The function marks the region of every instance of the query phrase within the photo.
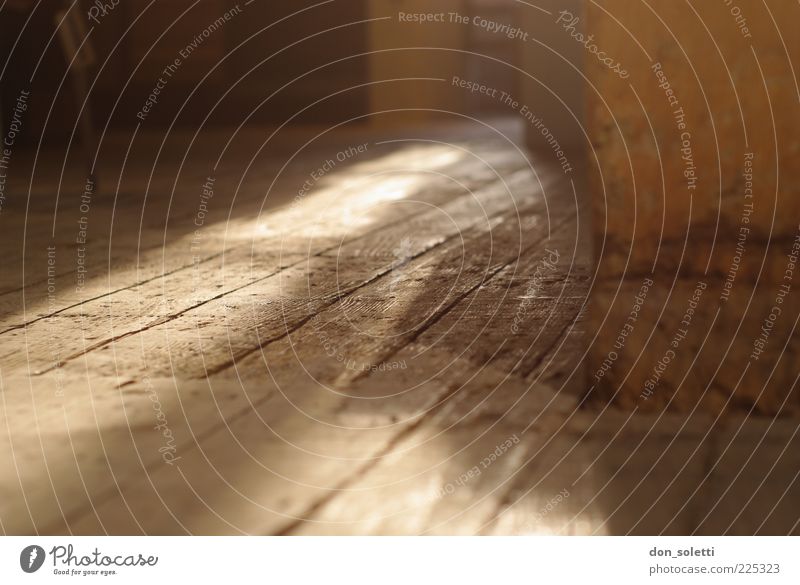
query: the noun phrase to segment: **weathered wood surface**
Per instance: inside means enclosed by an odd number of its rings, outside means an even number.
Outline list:
[[[13,259],[0,284],[0,526],[5,533],[146,534],[514,533],[543,532],[587,533],[748,531],[789,532],[796,529],[782,521],[780,503],[797,496],[783,459],[770,448],[792,448],[796,440],[784,425],[766,432],[771,458],[753,457],[778,479],[763,487],[779,505],[763,526],[755,527],[756,507],[733,523],[728,500],[750,497],[755,492],[747,483],[724,484],[754,440],[735,436],[742,446],[724,451],[729,426],[696,420],[673,442],[680,421],[584,411],[586,338],[583,315],[592,278],[582,192],[541,157],[526,158],[509,142],[485,132],[477,136],[450,128],[449,142],[426,139],[379,144],[378,137],[343,131],[317,150],[301,152],[285,170],[278,155],[259,160],[237,191],[240,163],[217,168],[214,198],[197,239],[193,226],[200,188],[215,156],[203,150],[185,164],[184,178],[155,172],[149,191],[173,194],[171,202],[156,198],[145,213],[129,202],[115,211],[113,199],[94,199],[87,279],[82,291],[75,291],[73,209],[67,204],[56,234],[58,266],[51,296],[44,273],[52,223],[47,202],[33,201],[27,217],[16,202],[2,221],[29,222],[24,253]],[[310,172],[345,143],[371,143],[366,156],[336,167],[295,203],[291,200]],[[151,170],[132,160],[127,190],[145,193]],[[718,491],[721,504],[710,512],[696,489]],[[17,224],[1,236],[14,246],[23,231]]]

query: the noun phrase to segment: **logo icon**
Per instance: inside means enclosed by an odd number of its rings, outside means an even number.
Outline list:
[[[37,545],[30,545],[23,549],[20,555],[20,565],[22,570],[27,573],[33,573],[40,569],[45,560],[45,552],[43,548]]]

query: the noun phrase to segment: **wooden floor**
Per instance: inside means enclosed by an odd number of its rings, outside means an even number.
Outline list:
[[[795,532],[796,469],[800,469],[795,427],[784,423],[735,432],[738,422],[648,417],[585,407],[582,362],[588,342],[582,323],[592,278],[584,185],[577,173],[566,175],[548,156],[524,152],[517,127],[502,122],[497,128],[446,126],[384,137],[355,127],[317,136],[307,130],[271,137],[269,129],[176,136],[163,146],[157,136],[110,139],[98,189],[85,197],[82,175],[52,152],[13,161],[29,171],[13,184],[0,215],[5,261],[0,288],[0,531],[17,534],[447,534]]]

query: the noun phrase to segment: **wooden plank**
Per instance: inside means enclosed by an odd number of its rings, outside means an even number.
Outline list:
[[[390,271],[394,260],[386,254],[366,255],[361,262],[348,263],[346,270],[340,268],[337,257],[322,255],[299,261],[269,277],[247,282],[248,265],[243,262],[225,262],[224,273],[217,281],[230,275],[239,286],[237,291],[227,285],[217,297],[192,307],[191,311],[172,312],[160,320],[152,320],[113,336],[101,335],[99,341],[64,358],[63,362],[76,362],[66,367],[81,370],[88,366],[93,371],[113,376],[118,368],[132,375],[143,374],[142,349],[146,352],[147,370],[151,376],[166,375],[201,376],[253,351],[262,344],[282,335],[305,322],[318,311]],[[442,207],[443,213],[435,209],[381,232],[376,237],[380,242],[390,231],[398,242],[409,232],[415,237],[408,252],[412,256],[420,255],[470,230],[479,236],[491,228],[491,216],[499,216],[515,203],[504,187],[494,186],[454,201]],[[372,249],[369,238],[363,242],[355,240],[342,246],[339,257],[360,253],[366,247]],[[191,288],[191,283],[181,282],[179,294],[169,293],[179,298]],[[205,292],[215,280],[204,275],[200,280]],[[474,219],[477,210],[485,210],[490,219]],[[521,175],[516,180],[522,183],[527,176]],[[178,375],[173,366],[180,363]],[[13,364],[11,355],[6,361]]]
[[[167,277],[157,273],[158,257],[149,257],[155,280],[137,286],[141,273],[96,300],[52,314],[32,312],[42,320],[0,336],[4,379],[1,442],[5,477],[19,478],[19,484],[3,482],[0,516],[5,528],[21,532],[208,533],[287,533],[299,530],[306,519],[321,518],[342,492],[358,493],[389,458],[430,437],[444,447],[453,438],[484,448],[508,429],[525,428],[532,419],[567,412],[575,402],[509,374],[505,360],[468,360],[442,376],[440,366],[453,360],[451,349],[434,343],[421,356],[413,353],[451,328],[456,311],[468,323],[501,297],[498,323],[506,323],[519,299],[507,294],[501,280],[517,278],[512,267],[532,270],[549,222],[564,226],[559,237],[567,238],[572,212],[567,205],[554,206],[548,219],[533,176],[505,151],[486,146],[486,158],[499,166],[511,189],[472,161],[448,169],[474,192],[465,194],[448,179],[422,182],[409,199],[375,204],[363,182],[356,189],[371,225],[348,224],[334,189],[314,203],[328,205],[326,221],[284,243],[288,255],[266,245],[277,240],[265,237],[257,249],[225,240],[254,225],[246,219],[207,241],[209,252],[224,248],[225,256],[183,269],[177,240],[166,250],[177,271]],[[577,296],[584,281],[567,279],[558,298],[555,275],[533,319],[539,324],[553,313],[561,323],[569,318],[566,301]],[[54,330],[60,349],[79,348],[65,366],[31,379],[7,376],[30,362],[52,366]],[[161,416],[167,419],[177,459],[172,466],[163,459],[164,438],[156,426]],[[367,369],[343,367],[337,356],[324,355],[321,333],[338,342],[338,351]],[[493,509],[497,485],[488,482],[485,502],[470,524]],[[381,363],[414,359],[412,368],[381,370]],[[384,168],[376,159],[354,170],[354,176]],[[458,320],[455,334],[476,333]],[[423,149],[413,155],[423,160],[431,152]],[[20,347],[29,349],[24,357],[11,353]]]
[[[291,226],[295,231],[324,220],[321,209],[330,217],[338,217],[358,192],[381,184],[397,164],[403,164],[403,173],[409,177],[423,176],[425,181],[410,185],[409,196],[435,204],[447,200],[453,193],[448,175],[468,176],[473,186],[497,181],[497,173],[514,173],[524,161],[510,157],[507,152],[482,153],[483,145],[477,150],[489,166],[475,166],[476,158],[460,157],[461,152],[441,145],[425,144],[415,156],[406,155],[403,149],[393,153],[384,147],[376,147],[365,162],[354,164],[347,161],[338,164],[335,170],[316,182],[303,198],[317,202],[315,213],[309,214],[308,206],[288,204],[270,212],[271,220],[278,226]],[[205,175],[182,179],[177,192],[178,198],[169,210],[170,228],[163,223],[167,213],[151,201],[148,207],[131,207],[136,198],[113,199],[96,194],[90,207],[91,237],[85,246],[89,274],[104,274],[109,265],[116,269],[120,287],[130,286],[144,279],[158,276],[158,272],[140,274],[139,280],[125,279],[129,275],[119,269],[129,258],[137,258],[141,270],[152,262],[169,262],[177,251],[185,258],[184,265],[192,264],[187,248],[193,233],[200,186],[205,182]],[[12,303],[2,297],[20,291],[23,262],[34,270],[26,279],[28,306],[45,296],[46,246],[55,245],[59,255],[59,275],[65,284],[56,288],[60,294],[74,288],[77,208],[68,215],[61,211],[54,240],[51,236],[53,217],[51,209],[4,213],[4,218],[13,231],[3,233],[3,240],[17,247],[25,238],[29,256],[11,256],[8,270],[0,276],[12,278],[6,289],[0,288],[0,315],[20,307],[20,302]],[[235,210],[225,205],[231,198],[222,191],[230,191],[238,176],[228,179],[223,170],[217,175],[215,205],[211,206],[204,224],[201,244],[210,254],[221,253],[226,235],[239,229],[253,229],[245,220],[240,228],[236,216],[258,216],[268,203],[283,201],[309,178],[309,168],[335,154],[323,152],[297,159],[299,169],[285,171],[273,187],[265,203],[262,188],[272,180],[268,173],[258,172],[250,179],[259,189],[245,185],[237,194]],[[126,189],[132,191],[171,192],[173,187],[170,176],[145,183],[131,171],[132,177],[126,179]],[[449,154],[454,161],[438,169],[436,159]],[[112,241],[109,232],[114,209],[116,218]],[[271,170],[276,173],[282,169],[273,162]],[[135,222],[126,221],[129,215],[138,218]],[[442,175],[429,173],[429,169],[437,169]],[[139,232],[140,215],[143,229]]]
[[[202,443],[200,448],[205,451],[207,447],[213,450],[213,452],[219,454],[216,456],[229,460],[229,465],[244,465],[247,461],[243,462],[234,454],[238,451],[229,444],[230,438],[226,428],[223,425],[223,430],[214,431],[213,437]],[[249,400],[245,403],[245,396],[233,392],[239,396],[240,404],[244,406],[246,414],[236,425],[237,430],[240,425],[244,425],[245,435],[249,437],[251,432],[254,441],[258,436],[263,441],[264,433],[263,422],[257,417],[252,416],[249,407]],[[313,383],[307,380],[297,381],[293,384],[287,384],[282,376],[278,382],[282,392],[277,394],[283,395],[289,389],[296,388],[291,393],[292,401],[287,408],[296,408],[297,402],[302,403],[303,397],[307,395],[308,388],[315,387]],[[198,498],[188,498],[182,483],[176,480],[173,475],[170,479],[163,479],[164,485],[160,488],[159,495],[164,496],[165,492],[171,494],[176,490],[184,489],[182,493],[181,497],[176,497],[175,502],[184,501],[191,501],[198,505]],[[207,511],[201,515],[197,509],[193,508],[192,514],[198,517],[198,522],[202,521],[211,524],[203,524],[204,530],[206,529],[217,531],[221,530],[226,531],[231,528],[219,524],[219,520],[212,520],[211,517],[216,518],[213,513],[209,518],[209,512]],[[186,469],[191,470],[195,478],[200,477],[204,478],[204,482],[209,481],[206,476],[209,472],[208,466],[201,456],[193,454],[191,457],[198,457],[198,460],[192,460],[191,466],[182,469]],[[336,395],[332,395],[336,400],[336,405],[328,405],[329,412],[328,416],[348,417],[352,416],[352,412],[338,404],[343,397]],[[134,483],[140,487],[135,487],[137,495],[126,498],[127,501],[144,502],[151,501],[140,491],[143,490],[146,492],[149,485],[149,479],[144,482],[140,480]],[[360,392],[367,396],[369,392],[374,392],[374,387],[369,385],[374,383],[365,379],[363,382],[355,381],[351,388],[352,392]],[[119,501],[119,496],[114,496],[113,491],[106,490],[106,497],[112,498],[109,502],[114,501],[114,504],[108,503],[108,510],[117,510],[114,515],[126,510],[125,505]],[[319,434],[318,424],[306,422],[306,426],[300,425],[297,431],[300,436],[314,436]],[[383,441],[388,444],[395,439],[395,435],[402,431],[397,431],[390,428],[381,431],[381,436]],[[332,475],[332,477],[339,477],[339,481],[344,481],[352,472],[352,465],[347,465],[342,467],[337,475]],[[449,385],[437,382],[435,387],[440,389],[435,391],[434,396],[445,395],[450,391]],[[320,439],[320,444],[332,444],[337,445],[338,443],[325,431]],[[516,232],[518,237],[518,231],[510,222],[506,224],[502,223],[498,225],[504,228],[507,234],[513,234]],[[476,238],[469,251],[477,254],[477,250],[485,247],[480,239]],[[214,417],[200,416],[198,420],[203,429],[206,429]],[[281,462],[283,457],[292,457],[282,451],[280,449],[273,454],[276,462]],[[113,516],[114,520],[112,524],[115,526],[128,526],[133,529],[131,524],[125,524],[124,519]],[[223,380],[223,387],[227,387],[232,389],[237,388],[239,383],[232,380]],[[414,416],[418,416],[420,411],[420,404],[418,399],[408,405],[413,407]],[[364,429],[350,429],[354,436],[360,436],[359,441],[347,440],[358,444],[362,440],[366,440],[363,433],[359,434],[358,431]],[[309,507],[308,501],[298,501],[296,505],[298,511],[303,511]],[[275,527],[281,524],[276,521],[285,522],[286,518],[279,515],[272,520],[270,525]],[[153,528],[157,531],[174,529],[175,525],[169,525],[169,519],[162,520],[168,523],[160,528]],[[152,472],[160,477],[163,475],[169,475],[171,470],[164,468],[163,472],[157,468]],[[263,388],[264,382],[264,378],[259,379],[254,379],[252,383],[257,385],[257,387]],[[292,366],[288,366],[282,370],[290,381]],[[296,418],[296,413],[285,413],[285,418],[290,421]],[[258,411],[267,406],[262,406],[260,402],[256,401],[253,410]],[[181,449],[194,453],[194,449],[182,443]],[[89,514],[79,522],[89,522],[93,514]],[[313,495],[318,499],[322,498],[326,494],[320,495],[318,489]],[[480,283],[482,278],[475,274],[473,282]],[[429,400],[431,395],[426,393],[423,405]],[[225,424],[217,418],[217,426]],[[258,393],[262,400],[266,400],[263,393]],[[304,467],[298,467],[297,472],[303,472]],[[412,271],[407,274],[416,276],[416,271]],[[364,388],[360,390],[358,384],[365,384]],[[266,520],[260,516],[254,516],[254,518],[259,517],[263,523]],[[122,489],[125,490],[128,484],[127,480]],[[251,508],[247,514],[252,516],[253,512]],[[306,326],[307,331],[312,330],[311,326]],[[203,384],[208,382],[197,381],[197,384]],[[130,371],[127,368],[123,370],[126,374]],[[199,488],[193,484],[194,490]],[[421,412],[425,413],[424,405]],[[499,238],[499,234],[495,234],[495,237]],[[504,245],[499,248],[505,250]],[[380,440],[376,444],[381,445]],[[223,443],[224,447],[217,443]],[[484,239],[489,236],[483,235]],[[280,452],[285,454],[279,456]],[[148,470],[148,477],[151,475]],[[247,430],[253,427],[253,430]],[[171,528],[167,528],[168,524]],[[78,523],[81,526],[85,525]]]
[[[800,426],[796,420],[730,416],[717,434],[712,444],[713,450],[707,460],[705,476],[689,499],[687,507],[695,520],[692,532],[699,535],[800,535],[800,516],[796,504],[800,495]]]
[[[515,262],[471,294],[392,359],[411,363],[411,370],[371,373],[374,402],[348,400],[340,411],[349,424],[388,424],[407,411],[408,396],[388,397],[381,382],[403,375],[409,390],[432,375],[459,385],[460,373],[483,377],[480,384],[467,378],[475,390],[457,393],[432,421],[408,438],[409,444],[425,443],[429,427],[438,430],[440,462],[430,461],[423,450],[401,445],[376,469],[323,506],[308,521],[295,523],[286,530],[293,533],[411,534],[423,532],[470,533],[480,530],[488,512],[503,493],[503,482],[513,480],[518,459],[511,457],[489,471],[480,466],[480,448],[501,443],[536,423],[523,445],[547,438],[549,419],[559,420],[577,404],[572,397],[508,376],[515,367],[526,363],[520,354],[535,362],[554,351],[535,334],[539,330],[560,331],[560,326],[574,321],[587,293],[585,270],[588,259],[582,248],[579,253],[580,277],[571,279],[565,275],[575,268],[568,242],[575,246],[574,223],[554,232],[537,253],[523,255],[522,267]],[[509,284],[533,293],[548,310],[530,311],[520,320],[517,310],[520,299],[509,293]],[[560,258],[533,291],[528,290],[545,248],[561,250]],[[550,326],[558,305],[578,298],[575,310],[565,312],[558,327]],[[460,486],[456,496],[442,493],[478,465],[478,472],[464,480],[469,486]],[[532,333],[526,337],[513,335],[510,328],[516,316]],[[518,458],[524,455],[528,447],[514,447]],[[472,339],[481,339],[474,351],[467,347]],[[486,371],[494,371],[494,381],[486,380]],[[349,336],[330,335],[331,339],[345,339]]]
[[[99,325],[87,332],[89,338],[108,338],[129,334],[143,327],[147,328],[153,325],[140,313],[127,311],[131,291],[147,299],[163,296],[175,299],[175,307],[166,310],[166,318],[172,318],[217,296],[215,288],[226,287],[226,293],[248,284],[247,277],[253,283],[279,269],[284,264],[268,260],[290,255],[279,252],[271,256],[267,252],[266,259],[259,253],[245,247],[233,249],[230,253],[147,282],[136,289],[129,288],[120,290],[120,296],[112,298],[119,303],[119,309],[110,311],[117,321],[114,334],[110,335],[110,325]],[[18,348],[23,335],[31,349],[25,359],[14,360],[9,351],[9,360],[3,364],[6,369],[19,368],[30,365],[34,371],[42,371],[54,365],[49,354],[39,363],[36,358],[43,353],[36,345],[38,337],[44,345],[55,327],[40,318],[23,332],[18,329],[9,330],[1,341],[7,346]],[[375,231],[378,227],[356,229],[340,225],[331,233],[326,232],[328,224],[324,222],[321,228],[306,236],[310,249],[323,251],[345,238],[352,240]],[[62,310],[54,316],[67,322],[83,313],[98,314],[109,300],[108,294],[93,301]],[[420,213],[418,206],[395,204],[391,206],[392,214],[386,213],[380,205],[371,206],[370,212],[375,218],[388,217],[390,222],[399,222],[406,216]],[[85,352],[84,343],[77,346],[68,339],[62,343],[61,355],[68,357]],[[285,246],[290,250],[303,249],[296,240],[282,241],[276,246],[274,237],[271,245],[282,250]],[[510,184],[517,186],[528,175],[520,175]],[[259,261],[264,262],[264,272],[259,272]],[[74,324],[84,329],[88,324],[83,322]],[[264,249],[270,250],[270,241],[266,241]],[[193,271],[191,279],[185,274],[189,270]],[[498,198],[496,186],[491,192]],[[500,197],[508,198],[508,194],[501,193]],[[222,266],[229,268],[223,273]]]
[[[304,517],[282,527],[280,534],[408,534],[437,533],[439,524],[452,519],[452,526],[442,533],[468,534],[476,532],[503,492],[504,486],[529,451],[552,431],[553,420],[559,418],[572,404],[557,397],[545,387],[533,386],[490,366],[478,368],[466,361],[439,378],[453,390],[449,396],[426,409],[422,422],[366,473],[352,479],[343,491],[312,507]],[[389,374],[381,373],[371,376],[373,398],[398,386],[412,395],[401,399],[407,403],[423,388],[422,371],[431,373],[444,357],[435,350],[421,358],[422,368]],[[343,406],[341,415],[345,421],[378,424],[381,413],[387,420],[402,400],[381,400],[381,407],[363,408],[353,399]],[[522,433],[532,420],[538,420],[535,429]],[[471,415],[464,417],[461,409],[468,404]],[[517,408],[506,410],[513,401],[518,398]],[[494,453],[503,444],[500,456]]]

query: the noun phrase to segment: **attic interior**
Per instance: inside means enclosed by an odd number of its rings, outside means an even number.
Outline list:
[[[6,0],[0,7],[2,138],[0,157],[0,428],[0,533],[20,535],[177,534],[350,535],[450,535],[799,534],[800,526],[797,289],[800,99],[795,70],[800,38],[788,31],[800,5],[742,2],[739,13],[699,3],[557,0],[316,0],[48,2]]]

